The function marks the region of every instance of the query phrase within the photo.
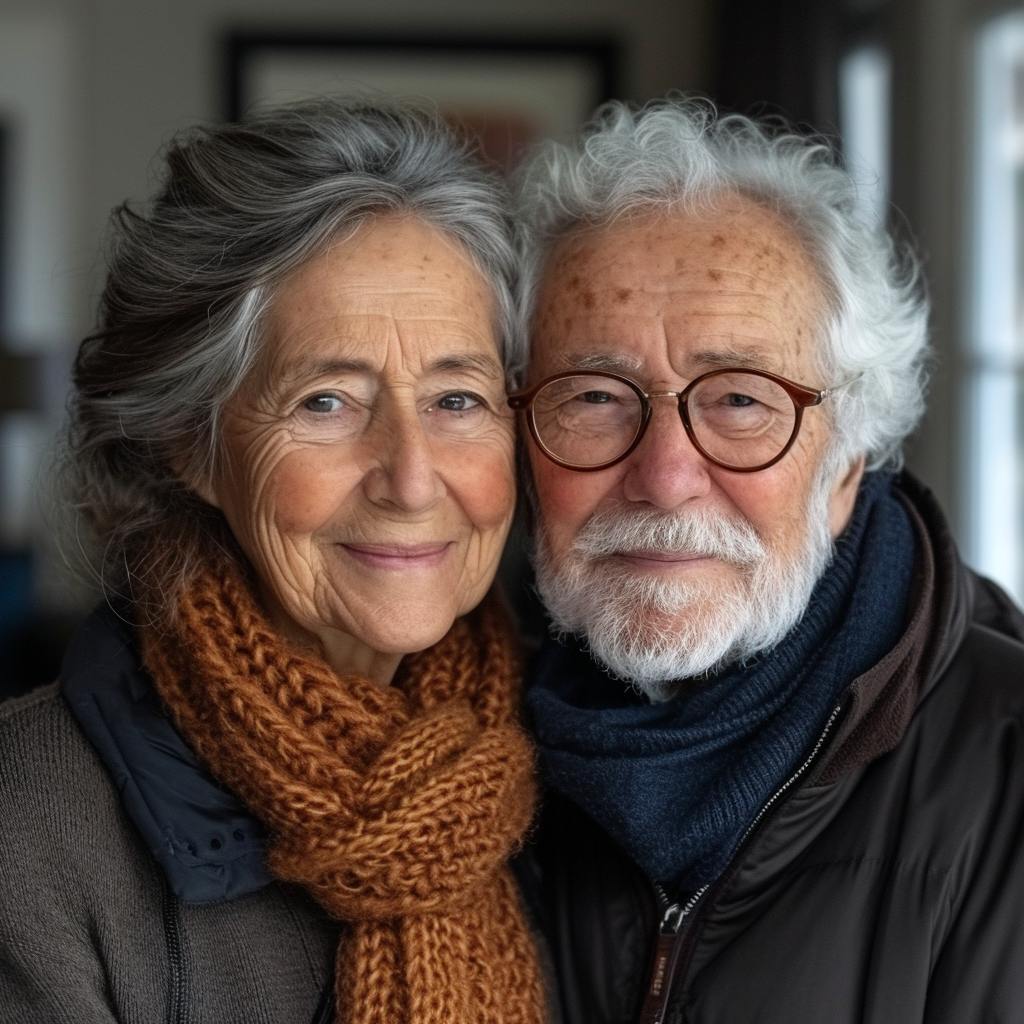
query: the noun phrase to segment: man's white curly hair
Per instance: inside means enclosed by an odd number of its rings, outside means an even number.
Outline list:
[[[742,116],[719,116],[709,101],[672,97],[637,109],[617,100],[600,107],[575,147],[550,143],[523,169],[519,181],[523,270],[517,361],[520,375],[526,365],[532,310],[548,257],[561,238],[578,227],[606,224],[620,217],[661,209],[712,213],[723,199],[739,194],[780,216],[797,233],[820,277],[826,301],[818,360],[823,379],[833,385],[854,381],[828,398],[827,409],[834,431],[829,463],[837,471],[863,453],[869,469],[898,469],[902,463],[901,445],[923,414],[928,350],[928,305],[914,253],[898,246],[887,232],[864,219],[856,181],[840,164],[833,148],[821,140],[798,135],[777,122],[758,122]]]

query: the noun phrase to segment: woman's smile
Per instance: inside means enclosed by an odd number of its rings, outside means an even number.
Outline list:
[[[455,544],[454,540],[441,542],[414,544],[391,544],[341,543],[337,545],[357,562],[372,568],[394,571],[421,570],[435,568],[443,562]]]

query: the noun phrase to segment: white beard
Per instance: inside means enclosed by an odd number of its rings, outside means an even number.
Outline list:
[[[538,591],[561,634],[583,634],[593,657],[614,675],[628,681],[654,701],[666,700],[676,692],[679,680],[690,679],[751,658],[776,646],[801,619],[814,587],[831,558],[833,546],[828,524],[828,477],[821,473],[809,503],[805,541],[796,556],[785,558],[767,548],[747,519],[733,520],[714,510],[663,511],[620,505],[597,512],[581,530],[563,564],[555,567],[541,528],[535,554]],[[740,570],[732,580],[667,580],[635,570],[613,556],[617,552],[646,551],[716,557]]]

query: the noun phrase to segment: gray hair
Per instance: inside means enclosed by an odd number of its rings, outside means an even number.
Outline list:
[[[616,101],[599,108],[576,149],[553,144],[540,151],[520,179],[521,243],[525,259],[521,302],[519,374],[525,363],[530,320],[547,259],[561,239],[578,227],[608,224],[620,217],[659,209],[711,214],[722,200],[738,194],[779,215],[795,231],[820,277],[826,300],[818,365],[832,385],[854,381],[827,399],[834,440],[827,462],[835,472],[863,453],[870,469],[900,467],[902,441],[914,429],[923,411],[928,349],[928,305],[915,257],[860,214],[857,183],[840,165],[828,144],[741,116],[718,117],[711,103],[697,99],[672,98],[635,109]]]
[[[91,572],[108,589],[140,601],[147,592],[166,610],[210,548],[232,544],[221,517],[184,486],[176,469],[187,466],[190,479],[201,479],[215,465],[220,411],[254,365],[276,287],[302,263],[374,216],[410,213],[453,237],[493,288],[498,342],[507,365],[514,333],[513,295],[517,266],[505,188],[431,110],[412,106],[322,101],[263,111],[243,122],[191,130],[174,139],[166,154],[166,172],[154,199],[143,211],[125,204],[112,213],[107,282],[99,306],[98,330],[82,342],[75,364],[69,421],[58,465],[57,487],[66,513],[73,517],[74,546],[83,520],[99,550],[86,553]]]

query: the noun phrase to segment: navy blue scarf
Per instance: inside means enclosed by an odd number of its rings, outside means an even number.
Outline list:
[[[540,766],[545,783],[584,808],[632,857],[650,878],[690,892],[721,874],[750,823],[774,791],[794,772],[818,737],[844,688],[878,661],[896,644],[904,627],[915,558],[915,531],[888,475],[866,474],[850,522],[836,546],[836,555],[814,589],[804,618],[776,648],[750,664],[727,671],[701,688],[656,705],[602,671],[578,644],[549,641],[541,651],[534,683],[526,698],[540,752]]]

